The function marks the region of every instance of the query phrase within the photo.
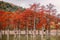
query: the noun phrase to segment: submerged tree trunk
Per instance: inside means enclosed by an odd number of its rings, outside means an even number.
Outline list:
[[[46,32],[46,34],[47,40],[50,40],[50,27]]]
[[[41,40],[44,40],[44,24],[42,28]]]
[[[2,40],[2,31],[0,29],[0,40]]]
[[[17,40],[17,29],[18,28],[14,28],[14,40]],[[14,26],[16,27],[16,25]]]
[[[20,33],[21,33],[19,28],[18,32],[19,40],[20,40]]]
[[[35,36],[36,38],[35,34],[35,30],[33,30],[33,40],[35,40]]]
[[[56,29],[56,40],[58,40],[58,29]]]
[[[26,32],[27,40],[28,40],[28,26],[26,31],[27,33]]]
[[[35,39],[36,35],[36,25],[35,16],[34,18],[34,22],[33,33],[33,40],[36,40],[36,37]]]
[[[9,40],[9,28],[7,31],[7,40]]]
[[[15,34],[14,35],[14,40],[18,39],[16,38],[17,36],[16,32],[18,31],[14,30]]]
[[[31,28],[31,40],[33,40],[33,32]]]

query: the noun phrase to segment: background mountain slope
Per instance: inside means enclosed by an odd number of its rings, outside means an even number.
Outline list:
[[[24,8],[20,7],[17,6],[10,3],[5,2],[1,1],[0,2],[0,10],[9,11],[10,12],[14,12],[18,10],[19,9],[24,10]]]

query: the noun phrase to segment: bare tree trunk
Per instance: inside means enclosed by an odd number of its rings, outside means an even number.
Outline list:
[[[50,28],[48,31],[48,40],[50,40]]]
[[[2,31],[0,29],[0,40],[2,40]]]
[[[34,29],[33,34],[33,40],[37,40],[36,39],[35,36],[36,38],[36,33]]]
[[[15,32],[14,36],[14,40],[17,40],[17,29],[18,28],[14,28],[14,32]],[[14,26],[16,27],[16,25]]]
[[[26,32],[27,32],[27,36],[26,34],[27,37],[27,40],[28,40],[28,26]]]
[[[46,33],[47,40],[50,40],[50,30],[47,30]]]
[[[42,27],[42,29],[41,40],[44,40],[44,27]]]
[[[56,29],[56,40],[58,40],[58,29]]]
[[[14,40],[16,40],[16,30],[14,30],[15,34],[14,35]]]
[[[35,36],[36,38],[36,26],[35,22],[36,24],[35,18],[34,16],[34,24],[33,35],[33,40],[36,40]]]
[[[7,40],[9,40],[9,28],[7,31]]]
[[[33,40],[33,32],[31,28],[31,40]]]
[[[47,35],[47,40],[50,40],[50,20],[47,16],[47,25],[48,25],[46,33]],[[50,17],[50,14],[49,15]]]
[[[18,33],[18,40],[20,40],[20,33],[21,33],[19,28]]]
[[[38,34],[40,38],[39,40],[41,40],[41,36],[39,28],[38,30]]]

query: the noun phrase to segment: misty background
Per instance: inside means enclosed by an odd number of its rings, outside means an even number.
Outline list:
[[[20,6],[24,8],[29,8],[30,6],[30,4],[36,3],[40,3],[42,5],[48,5],[50,3],[54,5],[55,5],[55,9],[57,9],[57,14],[60,14],[60,0],[4,0],[3,1],[11,3],[15,5]],[[1,2],[2,0],[0,0]]]

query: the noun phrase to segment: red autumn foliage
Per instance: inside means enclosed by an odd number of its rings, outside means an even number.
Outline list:
[[[36,29],[41,29],[43,26],[47,29],[50,24],[47,24],[51,22],[51,21],[55,21],[55,19],[57,19],[55,16],[44,13],[45,12],[43,8],[41,12],[40,9],[38,13],[35,8],[38,8],[36,6],[38,5],[34,4],[30,7],[32,8],[27,9],[22,12],[20,11],[21,12],[18,11],[14,13],[10,12],[0,11],[0,24],[1,22],[0,26],[1,25],[0,29],[4,29],[9,25],[14,25],[10,27],[13,28],[18,28],[22,29],[29,28],[30,29],[34,28],[34,23],[35,25]],[[48,23],[47,19],[51,19],[50,20]],[[56,28],[60,28],[57,26],[56,24]],[[48,14],[50,12],[49,10]],[[34,9],[36,10],[31,10]],[[33,22],[35,21],[36,23]],[[47,11],[48,11],[48,10],[47,9]]]

